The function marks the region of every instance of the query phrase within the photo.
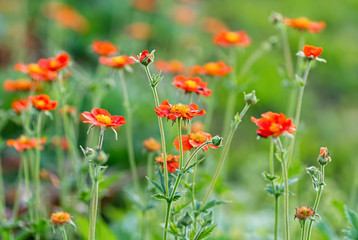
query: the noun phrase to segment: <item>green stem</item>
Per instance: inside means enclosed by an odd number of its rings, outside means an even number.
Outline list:
[[[22,156],[23,167],[24,173],[24,177],[26,192],[26,196],[29,214],[30,218],[30,222],[33,222],[33,210],[29,203],[30,201],[31,194],[29,180],[30,182],[29,173],[29,169],[28,160],[26,156],[26,153],[22,152],[21,156]]]
[[[12,214],[13,222],[15,222],[17,218],[18,214],[19,206],[20,202],[21,188],[22,181],[22,177],[23,161],[21,161],[20,164],[17,176],[18,186],[17,185],[16,197],[15,197],[13,209]]]
[[[294,74],[293,65],[290,48],[289,45],[288,38],[286,30],[287,29],[283,26],[281,26],[280,29],[283,45],[284,54],[286,63],[286,68],[287,74],[290,80],[293,81]]]
[[[283,173],[284,189],[285,193],[284,204],[284,209],[285,235],[285,239],[288,240],[290,239],[289,226],[289,198],[288,179],[288,172],[287,165],[284,161],[282,165],[283,167]]]
[[[279,196],[276,195],[275,198],[275,228],[274,232],[275,230],[274,234],[275,238],[273,239],[277,240],[278,238],[278,216],[279,200]]]
[[[36,137],[37,145],[35,153],[36,157],[35,164],[34,178],[35,184],[35,220],[37,224],[39,221],[39,208],[40,188],[40,175],[39,177],[40,169],[40,148],[41,130],[42,124],[43,112],[40,111],[38,114],[37,124],[36,131]],[[39,239],[39,234],[37,234],[35,239]]]
[[[67,234],[64,226],[60,227],[60,229],[62,237],[63,240],[67,240],[68,238],[67,239]]]
[[[179,148],[180,160],[179,169],[182,170],[183,162],[183,146],[182,141],[181,124],[181,118],[178,118],[177,122],[178,124],[178,134],[179,144]]]
[[[141,237],[142,235],[141,239],[144,240],[148,239],[147,238],[147,223],[148,225],[147,216],[147,212],[148,211],[144,210],[142,212],[142,222]]]
[[[275,200],[275,218],[274,222],[275,222],[274,228],[275,238],[273,239],[277,240],[278,226],[278,196],[276,192],[275,183],[274,185],[274,180],[270,183],[272,183],[272,188],[275,195],[274,194]],[[274,143],[272,137],[270,140],[270,172],[271,176],[274,176]]]
[[[240,123],[243,117],[248,110],[250,106],[251,105],[246,104],[244,108],[241,112],[236,120],[235,124],[233,124],[229,133],[222,155],[215,173],[213,178],[210,184],[210,186],[205,196],[203,201],[202,206],[204,206],[210,195],[215,185],[220,173],[222,167],[227,155],[229,147],[230,147],[232,139],[236,130]]]
[[[304,222],[302,223],[301,232],[301,240],[305,240],[305,227],[306,223],[304,219]]]
[[[5,195],[5,191],[3,179],[3,175],[1,159],[1,152],[0,154],[0,220],[5,222],[6,218]]]
[[[132,114],[129,100],[128,93],[125,81],[124,76],[123,70],[120,70],[119,72],[122,89],[123,97],[123,105],[125,109],[126,113],[126,120],[127,118],[126,125],[126,134],[129,159],[131,171],[132,176],[135,187],[141,199],[143,201],[143,197],[141,189],[139,184],[139,180],[137,172],[137,167],[136,167],[134,150],[133,143],[132,119]]]
[[[321,180],[321,184],[320,184],[318,192],[317,192],[313,208],[316,213],[318,208],[318,207],[321,197],[324,186],[324,174],[325,174],[324,170],[324,166],[321,165],[321,175],[322,173]],[[307,232],[307,240],[310,240],[311,238],[311,234],[313,222],[314,221],[310,219],[309,222],[309,226]]]
[[[191,197],[192,202],[192,206],[194,213],[194,230],[196,230],[197,226],[197,222],[196,222],[197,220],[196,215],[195,211],[196,213],[195,198],[195,186],[196,170],[196,166],[193,167],[192,182],[191,187],[192,193],[191,195],[192,199]],[[197,161],[197,157],[195,154],[194,161],[195,162]]]
[[[167,206],[166,210],[165,221],[163,236],[163,240],[167,240],[167,232],[168,234],[167,230],[169,223],[170,214],[172,201],[167,201]]]

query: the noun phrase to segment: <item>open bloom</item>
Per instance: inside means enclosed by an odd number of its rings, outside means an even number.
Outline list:
[[[40,150],[43,150],[43,144],[47,143],[45,138],[41,138],[39,142],[38,142],[36,138],[32,138],[30,139],[23,135],[16,139],[11,139],[7,140],[7,144],[9,147],[13,147],[19,152],[30,149],[34,149],[38,147],[39,147]]]
[[[198,147],[207,141],[212,139],[212,135],[208,133],[204,132],[198,132],[194,133],[190,133],[189,135],[183,135],[182,137],[182,141],[183,151],[188,151],[195,147],[197,148]],[[218,146],[214,146],[213,144],[209,144],[201,148],[205,151],[207,151],[209,146],[214,149],[216,149],[220,147]],[[177,150],[179,150],[179,137],[176,137],[176,138],[173,143]]]
[[[178,118],[183,118],[184,120],[188,119],[192,119],[195,116],[200,116],[206,114],[206,110],[198,110],[198,106],[197,105],[193,103],[188,106],[180,103],[175,105],[173,105],[169,104],[167,100],[164,100],[158,108],[154,108],[154,109],[159,117],[166,117],[166,118],[174,121]]]
[[[174,77],[174,81],[172,84],[176,87],[185,90],[186,93],[190,92],[194,92],[201,95],[206,96],[210,96],[211,94],[211,90],[209,89],[207,89],[207,83],[202,81],[200,77],[185,77],[181,75]]]
[[[284,133],[294,134],[296,129],[296,126],[292,124],[292,120],[291,118],[287,118],[283,113],[274,113],[270,111],[260,115],[263,117],[259,119],[252,117],[251,118],[252,122],[253,122],[260,128],[257,130],[257,134],[262,137],[271,137],[269,136],[277,137],[283,134]]]
[[[293,19],[285,18],[284,20],[284,24],[293,28],[295,28],[301,30],[306,30],[312,33],[318,33],[322,31],[326,26],[325,22],[324,21],[316,22],[312,21],[307,18],[303,17],[299,17],[301,18]]]
[[[108,56],[116,54],[119,50],[119,48],[117,47],[109,41],[105,41],[95,40],[92,44],[92,50],[97,54],[103,56]]]
[[[70,222],[72,217],[69,213],[62,211],[58,212],[56,212],[51,214],[51,223],[52,223],[58,226],[61,226],[65,224]]]
[[[70,58],[68,54],[63,52],[63,53],[58,54],[56,57],[52,58],[44,59],[40,59],[38,62],[39,67],[44,70],[51,71],[55,72],[60,70],[68,66],[69,62],[70,62]]]
[[[297,208],[296,207],[296,211],[295,218],[298,218],[300,220],[306,220],[308,218],[312,218],[316,213],[311,207],[305,206],[301,206]]]
[[[169,154],[167,156],[166,154],[167,166],[167,170],[172,173],[173,173],[179,168],[180,164],[181,163],[177,160],[181,157],[179,155],[175,155]],[[163,156],[161,153],[161,155],[155,158],[156,163],[158,163],[162,165],[164,170],[164,163]]]
[[[251,40],[250,38],[245,31],[223,31],[214,36],[213,40],[214,44],[225,47],[237,46],[242,47],[246,47],[250,45],[251,44]]]
[[[91,124],[93,126],[98,126],[102,128],[117,128],[126,123],[124,117],[115,115],[113,117],[107,110],[103,109],[92,109],[91,113],[86,111],[82,113],[81,114],[82,118],[82,122]]]
[[[12,108],[15,112],[19,114],[23,111],[28,109],[29,107],[29,103],[28,99],[21,99],[19,100],[14,100],[12,103]]]
[[[15,70],[27,74],[31,77],[31,79],[39,81],[52,81],[56,79],[57,77],[57,72],[55,71],[49,71],[51,70],[41,68],[39,64],[37,63],[31,63],[27,65],[22,63],[17,63],[14,67]]]
[[[160,151],[161,149],[161,144],[153,138],[151,136],[151,138],[144,140],[143,145],[147,151],[152,152]]]
[[[30,80],[26,79],[20,79],[14,80],[6,79],[4,82],[3,87],[6,92],[26,91],[28,91],[32,89],[30,88],[34,88],[36,91],[40,89],[40,86]]]
[[[54,110],[57,106],[57,101],[50,100],[50,98],[49,96],[45,94],[40,94],[42,95],[30,96],[29,99],[34,107],[39,110],[42,111],[49,111]]]
[[[222,61],[217,61],[219,62],[209,62],[205,64],[202,66],[196,65],[191,68],[191,72],[194,74],[206,75],[217,76],[225,76],[231,72],[232,72],[233,68],[230,66],[226,65],[226,63]]]
[[[309,58],[311,57],[312,58],[316,58],[321,55],[322,51],[323,51],[322,47],[317,47],[310,45],[304,45],[303,50],[304,55]]]
[[[185,67],[183,63],[178,60],[172,60],[167,62],[163,60],[157,60],[155,63],[155,67],[158,71],[162,71],[164,73],[176,74],[180,74],[184,72],[185,71]]]
[[[133,59],[130,58],[126,55],[120,55],[122,56],[110,57],[103,57],[103,56],[99,58],[99,62],[104,65],[111,67],[120,69],[121,68],[128,66],[135,63]]]

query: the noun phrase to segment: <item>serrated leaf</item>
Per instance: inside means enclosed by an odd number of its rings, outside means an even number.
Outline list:
[[[199,236],[198,236],[193,240],[202,240],[210,236],[217,225],[215,225],[217,224],[213,225],[205,229],[201,232]]]
[[[173,210],[175,214],[179,213],[179,212],[191,203],[191,201],[189,201],[185,203],[177,206],[176,207],[175,206]]]
[[[353,211],[350,209],[345,205],[344,207],[345,211],[345,214],[347,218],[355,230],[358,231],[358,218],[357,213]]]
[[[262,174],[265,179],[266,180],[271,182],[274,181],[274,180],[279,178],[280,177],[276,175],[272,175],[268,173],[265,171],[264,170],[263,174]]]
[[[204,211],[205,211],[218,205],[229,203],[230,202],[225,201],[221,201],[213,200],[207,203],[199,210]]]
[[[167,197],[163,195],[159,194],[152,195],[153,198],[160,200],[167,200]]]
[[[183,191],[179,192],[176,192],[175,195],[174,195],[172,200],[175,201],[179,200],[184,193]]]
[[[147,177],[146,176],[147,179],[155,188],[156,189],[160,192],[164,194],[165,194],[165,191],[163,191],[162,187],[157,183]]]
[[[205,157],[195,162],[186,168],[183,173],[186,173],[187,172],[194,167],[205,160]]]

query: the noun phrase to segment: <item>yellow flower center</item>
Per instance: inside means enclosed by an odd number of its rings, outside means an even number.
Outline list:
[[[190,113],[190,110],[188,106],[183,104],[178,104],[171,106],[170,111],[170,113]]]
[[[280,126],[278,124],[274,123],[272,123],[269,129],[271,132],[276,132],[280,130]]]
[[[50,66],[50,68],[56,68],[58,65],[56,60],[51,60],[49,64]]]
[[[187,80],[186,82],[185,80],[185,87],[191,89],[196,89],[197,85],[197,83],[196,82],[191,80]]]
[[[200,133],[190,133],[190,138],[197,142],[205,142],[207,139],[207,137],[199,132]]]
[[[40,108],[44,107],[46,104],[44,100],[39,100],[36,102],[36,106]]]
[[[22,135],[20,138],[20,142],[23,143],[27,143],[28,141],[27,137],[26,137]]]
[[[126,62],[126,61],[125,57],[121,56],[117,57],[112,58],[112,61],[116,64],[120,64],[118,65],[122,64],[125,64]]]
[[[111,124],[112,123],[112,119],[108,116],[101,114],[100,114],[96,116],[96,120],[101,123],[107,126]]]
[[[41,73],[42,71],[39,65],[37,64],[29,64],[28,68],[30,73]]]
[[[204,67],[206,71],[210,73],[214,73],[218,71],[219,70],[219,66],[215,63],[207,63]]]
[[[233,42],[233,43],[238,41],[239,39],[239,35],[237,33],[233,32],[227,32],[225,36],[227,41],[232,42]]]

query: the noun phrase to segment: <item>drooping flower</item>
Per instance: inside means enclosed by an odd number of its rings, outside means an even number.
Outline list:
[[[82,122],[85,123],[91,124],[91,127],[96,126],[103,128],[103,129],[108,128],[112,128],[112,129],[120,127],[120,126],[125,124],[125,118],[121,116],[115,115],[112,116],[107,110],[103,109],[92,109],[91,113],[86,111],[82,113],[81,112]]]
[[[32,138],[30,139],[23,135],[16,139],[11,139],[7,140],[7,144],[9,147],[13,147],[19,152],[30,149],[34,149],[38,147],[39,147],[40,150],[43,150],[43,144],[47,143],[45,138],[41,138],[39,142],[38,142],[36,138]]]
[[[147,151],[152,152],[156,152],[161,150],[161,144],[153,138],[152,137],[143,141],[143,145]]]
[[[203,109],[199,111],[197,105],[193,103],[188,106],[180,103],[178,104],[173,105],[169,104],[167,100],[164,100],[158,108],[154,108],[154,109],[159,117],[166,117],[166,118],[174,121],[178,118],[183,118],[184,120],[188,119],[192,119],[195,116],[201,116],[207,113]]]
[[[202,66],[196,65],[191,68],[191,72],[194,74],[206,75],[217,76],[225,76],[231,72],[232,72],[233,68],[230,66],[226,65],[226,63],[222,61],[217,61],[219,62],[209,62],[205,64]]]
[[[191,92],[197,93],[197,94],[205,96],[210,96],[211,94],[211,90],[209,89],[207,89],[207,83],[202,81],[200,77],[185,77],[181,75],[174,77],[173,85],[178,88],[185,90],[186,93]]]
[[[212,138],[212,135],[208,133],[204,132],[198,132],[194,133],[190,133],[189,135],[183,135],[182,137],[182,141],[183,151],[188,151],[195,147],[196,148],[203,144],[204,143],[208,140],[209,142]],[[209,146],[214,149],[216,149],[220,146],[216,146],[212,144],[209,144],[201,148],[205,151],[207,151]],[[176,138],[173,143],[177,150],[179,150],[179,137],[176,137]]]
[[[12,109],[18,114],[20,114],[22,111],[27,110],[28,110],[29,106],[29,102],[28,99],[21,99],[17,100],[14,100],[12,103]]]
[[[14,80],[6,79],[4,82],[3,87],[6,92],[26,91],[30,91],[33,87],[35,91],[36,91],[40,90],[40,86],[36,83],[31,81],[32,80],[24,79],[20,79]]]
[[[284,24],[293,28],[295,28],[301,30],[306,30],[312,33],[320,33],[326,26],[325,22],[324,21],[316,22],[312,21],[305,17],[299,17],[301,18],[293,19],[285,18],[284,20]]]
[[[34,107],[39,110],[42,111],[49,111],[54,110],[57,106],[57,101],[52,100],[51,101],[49,96],[45,94],[40,94],[42,95],[30,96],[29,99]]]
[[[118,47],[113,44],[109,41],[105,41],[95,40],[92,44],[92,50],[97,54],[103,56],[110,56],[115,54],[118,53],[119,49]]]
[[[128,55],[120,55],[122,56],[110,57],[105,57],[101,56],[99,59],[99,62],[104,65],[111,67],[120,69],[121,68],[126,67],[130,65],[135,63],[135,61],[127,56]]]
[[[225,47],[230,47],[234,46],[245,47],[249,46],[251,44],[251,40],[250,38],[245,31],[223,31],[214,36],[213,40],[214,44]]]
[[[166,156],[167,164],[167,171],[173,173],[179,168],[180,164],[181,163],[177,160],[181,157],[178,155],[167,154]],[[161,153],[161,155],[155,158],[156,163],[158,163],[162,165],[162,166],[164,170],[164,165],[163,156]]]
[[[292,124],[292,120],[291,118],[287,118],[283,113],[274,113],[270,111],[260,115],[263,117],[259,119],[252,117],[251,116],[251,121],[255,123],[259,128],[257,131],[257,134],[262,137],[277,137],[285,133],[292,134],[294,134],[296,130],[296,126]]]
[[[163,73],[176,74],[180,74],[184,72],[185,71],[185,67],[183,63],[178,60],[172,60],[167,62],[163,60],[157,60],[155,63],[155,67],[158,71],[162,71]]]
[[[308,218],[312,218],[316,213],[311,207],[305,206],[301,206],[297,208],[296,207],[296,211],[295,218],[298,218],[300,220],[306,220]]]
[[[72,217],[69,213],[62,211],[58,212],[56,212],[51,214],[51,223],[56,225],[57,226],[61,226],[65,224],[70,222]]]

